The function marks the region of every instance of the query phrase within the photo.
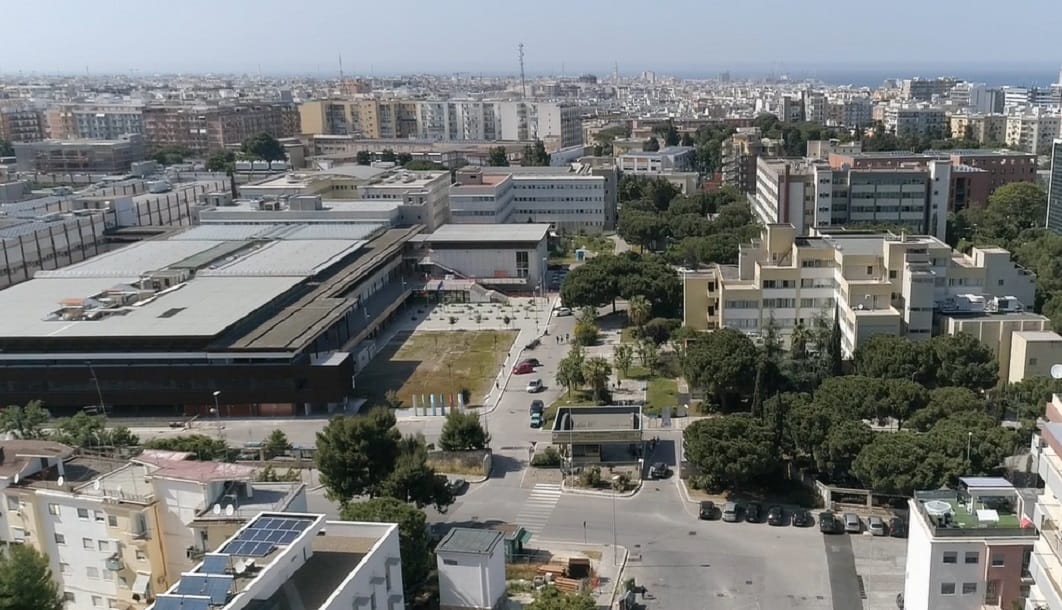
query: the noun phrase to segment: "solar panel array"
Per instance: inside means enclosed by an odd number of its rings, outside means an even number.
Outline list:
[[[200,573],[215,574],[224,574],[228,571],[230,560],[229,556],[221,554],[206,554],[199,570]]]
[[[188,596],[207,596],[212,604],[223,605],[227,600],[230,592],[234,586],[234,578],[230,575],[202,574],[185,574],[178,583],[176,593]]]
[[[153,608],[155,610],[210,610],[211,602],[211,598],[204,596],[194,596],[172,595],[163,594],[156,597]]]
[[[259,557],[267,555],[272,552],[277,545],[285,545],[290,544],[311,524],[310,520],[304,519],[269,517],[261,517],[240,532],[237,537],[220,551],[229,555],[249,557]]]

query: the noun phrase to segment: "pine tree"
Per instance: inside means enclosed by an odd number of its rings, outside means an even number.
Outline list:
[[[843,373],[842,358],[841,335],[839,320],[839,308],[835,307],[835,312],[833,325],[830,336],[829,351],[829,356],[830,374],[833,376],[841,376]]]

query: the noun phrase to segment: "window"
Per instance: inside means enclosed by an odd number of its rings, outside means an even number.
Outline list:
[[[90,598],[92,599],[92,605],[96,607],[102,607],[103,605],[103,597],[94,595]]]
[[[118,521],[117,516],[113,515],[108,515],[107,519],[108,521],[108,526],[113,527],[118,527]]]
[[[108,608],[114,609],[119,608],[118,601],[118,600],[112,598],[108,598]]]
[[[62,574],[69,574],[71,570],[70,565],[67,563],[60,563],[60,570]]]
[[[94,511],[94,520],[97,522],[104,522],[106,518],[105,512],[101,511]]]
[[[889,273],[889,278],[892,279],[896,279],[897,277],[897,271],[893,270],[890,270]]]
[[[965,582],[962,586],[962,595],[975,594],[977,591],[977,582]]]
[[[1003,567],[1005,564],[1005,557],[1002,555],[993,555],[991,559],[991,567]]]
[[[64,592],[63,595],[64,602],[68,602],[72,603],[76,601],[74,593],[68,592]]]
[[[56,517],[60,516],[60,505],[51,503],[48,506],[48,514]]]
[[[1028,364],[1031,366],[1035,366],[1037,364],[1038,360],[1037,358],[1033,357],[1034,358],[1029,358]]]
[[[943,553],[943,557],[942,561],[946,564],[957,564],[957,552],[951,551],[947,551]]]
[[[57,545],[64,545],[66,544],[65,537],[64,535],[59,533],[55,533],[54,535],[54,539]]]
[[[1003,279],[998,280],[998,286],[1003,286],[1005,282],[1005,280]]]
[[[946,582],[941,584],[941,595],[955,595],[956,587],[955,583]]]
[[[96,567],[90,566],[86,568],[86,574],[89,579],[99,579],[99,569]]]
[[[7,496],[7,504],[8,510],[12,510],[16,511],[20,509],[20,503],[18,498],[13,496]]]
[[[77,508],[77,518],[84,520],[88,520],[89,516],[89,511],[84,508]]]
[[[24,528],[16,527],[12,527],[11,530],[14,541],[19,542],[24,542],[26,535],[26,531]]]
[[[86,537],[82,539],[83,543],[83,548],[91,550],[95,550],[95,546],[92,539]]]
[[[979,560],[979,552],[966,552],[964,558],[964,564],[977,564]]]
[[[867,273],[868,275],[872,275],[873,273],[873,266],[867,266]]]
[[[109,541],[105,540],[98,540],[98,550],[102,552],[106,552],[110,550]]]
[[[138,561],[141,561],[146,560],[146,556],[144,552],[139,549],[135,549],[136,554],[135,556]]]

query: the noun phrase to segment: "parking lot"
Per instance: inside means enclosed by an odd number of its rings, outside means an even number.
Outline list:
[[[864,607],[867,610],[887,610],[896,608],[896,596],[903,591],[905,571],[906,547],[907,539],[887,537],[873,537],[865,534],[851,536],[851,540],[856,572],[862,581],[866,596]]]

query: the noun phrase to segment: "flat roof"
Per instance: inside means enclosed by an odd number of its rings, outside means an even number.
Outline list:
[[[448,533],[436,547],[436,552],[450,552],[476,554],[490,553],[504,537],[502,533],[495,530],[463,528],[458,527],[450,529]]]
[[[1027,341],[1034,342],[1051,342],[1062,341],[1062,336],[1053,331],[1016,331],[1013,335],[1019,335]]]
[[[421,241],[432,243],[461,242],[537,242],[545,239],[549,232],[551,226],[547,224],[537,224],[516,223],[512,224],[447,224],[437,228],[434,233],[421,236]]]
[[[167,239],[141,241],[88,259],[59,269],[37,272],[34,278],[136,278],[146,272],[161,269],[222,244],[222,240],[196,240],[192,241]],[[35,283],[31,281],[17,285],[24,286]],[[0,302],[4,298],[2,294],[11,288],[0,292]]]

